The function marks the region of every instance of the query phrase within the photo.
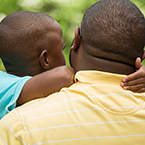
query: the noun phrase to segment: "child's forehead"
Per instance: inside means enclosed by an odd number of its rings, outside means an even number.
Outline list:
[[[62,28],[58,22],[56,21],[54,21],[49,28],[47,32],[45,31],[47,35],[45,36],[48,36],[44,38],[44,42],[45,40],[48,44],[52,44],[51,45],[57,41],[61,41],[61,45],[60,43],[61,46],[63,42],[62,43],[63,39],[63,35]]]
[[[63,33],[63,32],[62,28],[58,22],[57,21],[53,21],[55,22],[52,24],[52,26],[51,30],[55,32],[55,33],[59,33],[61,36]]]

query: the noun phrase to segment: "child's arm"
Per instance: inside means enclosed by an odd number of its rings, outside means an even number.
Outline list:
[[[145,92],[145,66],[141,65],[141,59],[139,58],[138,57],[135,63],[135,65],[138,70],[132,74],[128,75],[129,76],[124,77],[121,83],[122,88],[126,90],[130,90],[134,92],[140,92],[138,93]]]
[[[68,66],[61,66],[45,72],[37,75],[28,80],[24,86],[20,95],[17,101],[17,106],[21,105],[25,103],[34,99],[39,98],[45,97],[51,94],[60,90],[61,88],[70,86],[74,81],[74,72],[73,68],[72,68]]]

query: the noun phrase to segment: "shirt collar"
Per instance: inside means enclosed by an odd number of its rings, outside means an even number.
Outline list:
[[[120,83],[123,77],[127,76],[125,75],[118,74],[105,72],[99,71],[95,71],[91,70],[89,71],[80,71],[76,73],[75,77],[75,81],[84,82],[84,83],[88,83],[92,84],[90,83],[103,84],[107,84],[105,85],[109,84],[109,86],[111,81],[111,85],[121,84]]]

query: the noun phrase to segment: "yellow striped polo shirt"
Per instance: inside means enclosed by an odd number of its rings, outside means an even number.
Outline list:
[[[98,71],[80,71],[75,75],[76,82],[72,86],[68,88],[64,88],[59,92],[51,95],[43,99],[40,99],[29,102],[22,106],[15,109],[5,116],[0,122],[0,145],[145,145],[145,94],[134,93],[130,91],[125,91],[120,87],[120,83],[124,75],[120,75],[111,73],[107,73]]]

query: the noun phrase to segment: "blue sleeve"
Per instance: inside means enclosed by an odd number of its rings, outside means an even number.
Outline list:
[[[13,75],[9,74],[5,72],[0,71],[0,119],[5,115],[16,107],[16,102],[23,88],[23,87],[27,81],[31,78],[30,76],[20,77]]]

